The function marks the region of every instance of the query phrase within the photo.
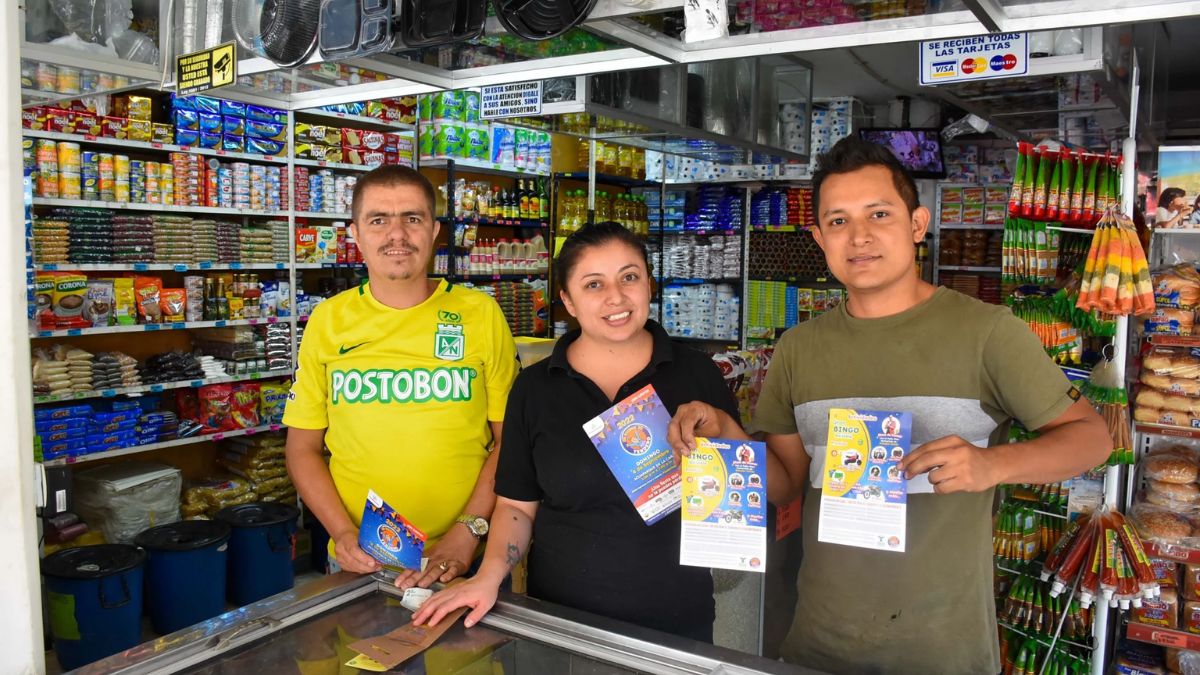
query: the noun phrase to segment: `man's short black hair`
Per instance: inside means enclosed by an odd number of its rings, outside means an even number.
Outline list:
[[[419,188],[423,192],[428,204],[430,217],[435,217],[436,199],[436,192],[429,180],[417,170],[403,165],[381,165],[362,176],[355,185],[352,191],[352,204],[351,209],[352,221],[355,225],[359,225],[359,216],[363,194],[369,187],[389,187],[401,185],[413,186]]]
[[[894,186],[906,205],[910,214],[920,206],[915,182],[912,176],[892,153],[886,147],[860,139],[856,136],[847,136],[834,145],[830,150],[819,156],[816,170],[813,176],[813,206],[815,219],[819,226],[821,221],[819,203],[822,183],[831,175],[849,173],[870,166],[881,166],[888,169],[892,174]]]

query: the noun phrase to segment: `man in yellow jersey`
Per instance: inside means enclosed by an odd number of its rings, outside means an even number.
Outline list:
[[[502,421],[509,390],[519,367],[511,333],[499,305],[486,294],[426,278],[439,227],[434,217],[435,194],[432,185],[415,170],[390,164],[367,173],[354,187],[351,227],[367,266],[369,280],[320,304],[311,315],[300,350],[298,369],[283,421],[289,428],[286,451],[288,469],[302,499],[330,534],[331,569],[370,574],[381,566],[358,547],[358,529],[369,489],[374,491],[429,537],[425,553],[429,560],[426,571],[404,573],[397,585],[426,587],[436,580],[445,582],[468,571],[494,505],[493,483]],[[328,466],[322,458],[323,446],[331,452]]]

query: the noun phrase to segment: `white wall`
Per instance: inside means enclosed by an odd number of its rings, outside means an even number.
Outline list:
[[[4,43],[0,64],[0,139],[0,222],[5,222],[0,249],[0,362],[0,455],[0,609],[0,674],[37,673],[44,672],[37,547],[32,486],[32,393],[26,300],[23,214],[20,103],[18,2],[0,2],[0,42]]]

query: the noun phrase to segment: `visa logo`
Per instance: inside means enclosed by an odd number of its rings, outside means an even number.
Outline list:
[[[957,63],[954,61],[943,61],[932,63],[932,77],[946,77],[955,75]]]

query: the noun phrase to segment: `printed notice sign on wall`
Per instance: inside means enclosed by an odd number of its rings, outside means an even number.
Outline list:
[[[1000,33],[920,42],[920,85],[939,85],[985,79],[1021,76],[1028,74],[1028,42],[1026,33]]]
[[[541,113],[542,93],[541,81],[502,85],[486,86],[481,88],[481,118],[488,119],[537,115]]]

